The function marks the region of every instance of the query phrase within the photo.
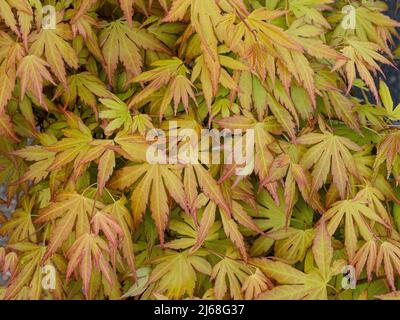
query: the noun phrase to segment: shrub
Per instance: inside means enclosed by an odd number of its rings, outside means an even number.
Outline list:
[[[118,299],[123,298],[158,299],[210,298],[221,299],[355,299],[399,297],[400,255],[400,205],[398,185],[400,181],[400,132],[395,124],[400,115],[383,80],[381,65],[393,65],[392,45],[399,23],[384,15],[386,5],[379,1],[353,1],[305,0],[108,0],[18,1],[2,0],[0,42],[0,181],[5,190],[4,207],[13,207],[11,215],[2,214],[0,233],[8,240],[0,250],[0,265],[8,284],[0,290],[2,299]],[[213,149],[213,155],[225,154],[233,138],[236,153],[241,151],[247,158],[211,162],[210,146],[201,145],[199,132],[214,128],[214,144],[225,133],[224,145]],[[200,147],[201,161],[185,161]],[[165,146],[169,160],[161,163]],[[235,137],[228,136],[235,129]]]

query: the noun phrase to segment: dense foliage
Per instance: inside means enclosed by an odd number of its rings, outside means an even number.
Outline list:
[[[400,280],[400,131],[395,124],[400,115],[383,80],[380,66],[394,65],[393,46],[399,24],[385,15],[386,4],[379,1],[285,0],[0,0],[0,183],[5,189],[4,207],[18,203],[10,216],[0,215],[0,234],[8,240],[0,250],[0,265],[6,284],[0,291],[1,299],[186,299],[366,299],[399,297]],[[151,142],[145,137],[152,128],[166,129],[168,135],[188,129],[252,129],[255,137],[254,171],[245,176],[237,175],[238,164],[172,163],[148,163],[146,155]],[[343,286],[346,266],[355,266],[356,287]],[[341,9],[350,3],[355,11],[354,29],[342,24],[348,12]],[[55,29],[44,25],[49,18],[45,5],[55,6]],[[43,284],[50,274],[56,278],[53,288]],[[180,147],[193,142],[182,139]],[[172,120],[178,125],[174,128],[168,127]]]

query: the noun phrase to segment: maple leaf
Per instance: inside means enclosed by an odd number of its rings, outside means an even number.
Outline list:
[[[108,91],[104,83],[97,77],[89,72],[84,72],[72,75],[67,78],[67,82],[68,90],[67,90],[62,86],[58,86],[53,99],[57,99],[58,97],[62,95],[65,102],[65,106],[71,106],[76,104],[78,95],[83,102],[91,107],[96,114],[97,112],[97,101],[96,97],[105,98],[111,98],[112,94]]]
[[[99,0],[89,0],[81,3],[79,2],[74,5],[76,5],[75,14],[72,19],[71,22],[74,23],[78,20],[90,10],[98,1]]]
[[[251,275],[247,277],[243,284],[242,290],[244,293],[244,299],[247,300],[251,300],[255,298],[260,294],[264,292],[273,287],[273,283],[259,270],[261,269],[256,268],[256,272]]]
[[[384,9],[382,6],[378,5],[372,1],[367,1],[360,5],[354,6],[355,22],[355,30],[345,30],[341,24],[339,24],[335,31],[334,35],[340,37],[343,35],[354,34],[362,41],[370,41],[378,44],[381,49],[390,56],[391,54],[390,43],[392,43],[392,34],[395,35],[395,31],[394,28],[399,26],[399,22],[390,18],[382,13]],[[391,29],[386,32],[380,32],[378,31],[387,28]]]
[[[77,238],[90,231],[90,219],[96,209],[98,210],[104,208],[104,204],[76,193],[65,192],[58,195],[56,201],[51,203],[48,207],[41,209],[39,213],[39,217],[33,222],[38,223],[43,223],[51,221],[55,221],[55,227],[52,231],[44,259],[45,260],[58,250],[66,239],[69,237],[73,230],[75,230]]]
[[[116,165],[115,154],[113,150],[107,149],[103,154],[99,160],[98,171],[98,185],[99,195],[102,195],[104,189],[106,184],[110,178],[113,172],[115,165]]]
[[[19,36],[20,32],[18,28],[18,24],[13,12],[12,9],[16,9],[18,13],[19,17],[20,24],[23,20],[23,15],[33,16],[32,8],[27,0],[16,1],[8,0],[4,0],[0,2],[0,16],[4,21],[7,26],[17,35]],[[27,34],[25,29],[24,36]]]
[[[124,15],[128,22],[129,27],[132,27],[133,25],[133,18],[132,20],[133,12],[133,6],[135,2],[135,0],[119,0],[119,3],[121,8],[124,13]]]
[[[280,28],[270,23],[266,22],[267,20],[271,20],[280,16],[285,13],[282,11],[272,11],[265,8],[260,8],[253,11],[246,17],[246,21],[251,28],[256,33],[256,39],[259,39],[263,45],[267,48],[275,47],[275,49],[280,47],[284,47],[295,51],[302,52],[302,48],[299,44]],[[245,37],[250,36],[254,36],[250,30],[246,28],[245,31]],[[240,27],[243,28],[245,22],[241,22]]]
[[[134,245],[132,239],[131,232],[134,228],[132,217],[126,206],[127,199],[124,197],[114,203],[105,207],[102,211],[109,213],[116,220],[118,224],[121,229],[123,236],[120,244],[123,256],[127,262],[131,272],[135,272],[135,268]]]
[[[283,299],[290,300],[327,300],[328,296],[327,287],[332,277],[340,273],[345,262],[341,260],[333,261],[333,251],[330,237],[324,222],[322,220],[317,229],[312,250],[317,267],[312,267],[308,272],[304,273],[284,263],[263,258],[254,259],[250,262],[256,266],[268,277],[278,282],[279,285],[270,290],[260,294],[257,298],[264,300],[279,300]]]
[[[199,251],[189,256],[187,251],[179,252],[168,250],[162,255],[152,260],[152,264],[156,265],[151,274],[149,281],[151,283],[157,282],[156,285],[156,291],[162,293],[166,292],[166,296],[171,299],[181,299],[185,294],[192,298],[193,296],[197,280],[196,271],[207,275],[211,275],[211,266],[208,261],[203,258],[207,253]],[[175,271],[179,269],[179,273]]]
[[[45,247],[27,243],[14,244],[15,248],[21,250],[23,253],[22,257],[19,257],[20,261],[26,261],[26,264],[19,263],[15,272],[12,277],[11,282],[6,291],[3,299],[10,299],[15,296],[27,285],[31,285],[30,294],[32,295],[31,299],[38,299],[37,293],[35,294],[36,290],[41,289],[41,287],[37,288],[36,281],[33,279],[32,281],[32,276],[41,278],[40,262],[43,256],[45,251]]]
[[[20,159],[13,157],[8,153],[10,153],[15,150],[13,145],[10,140],[5,137],[0,135],[0,173],[0,182],[7,185],[5,191],[7,199],[6,204],[9,206],[16,195],[18,193],[21,191],[21,186],[17,185],[13,185],[13,182],[21,178],[24,172],[25,166],[24,162]]]
[[[245,111],[245,116],[234,116],[222,119],[216,122],[218,125],[225,129],[233,130],[238,129],[246,130],[249,129],[254,129],[255,149],[254,171],[263,180],[268,174],[269,169],[273,161],[274,155],[270,145],[274,142],[273,134],[278,134],[282,133],[282,128],[275,118],[271,116],[264,118],[263,121],[256,121],[252,115],[246,112]]]
[[[171,241],[165,244],[165,247],[176,250],[181,249],[190,249],[189,253],[196,252],[202,245],[206,246],[209,241],[217,240],[219,237],[218,232],[221,228],[221,223],[215,221],[216,209],[216,205],[210,200],[204,210],[199,210],[198,214],[201,218],[199,221],[199,225],[196,225],[195,220],[191,217],[185,214],[180,215],[181,220],[174,219],[170,221],[168,228],[179,235],[177,239]]]
[[[141,70],[143,62],[139,51],[139,47],[150,50],[167,53],[168,49],[154,36],[148,32],[145,28],[141,28],[140,24],[135,21],[131,29],[126,21],[120,19],[109,23],[102,29],[99,38],[100,44],[105,61],[107,74],[110,83],[112,83],[113,76],[119,61],[123,63],[124,66],[131,76],[135,76],[141,73]]]
[[[128,107],[123,101],[117,100],[117,101],[110,99],[100,99],[100,102],[108,109],[100,111],[99,116],[102,119],[113,119],[107,125],[105,129],[106,134],[109,135],[115,130],[123,126],[124,130],[128,130],[132,124],[132,118]]]
[[[212,79],[213,73],[208,69],[205,53],[196,58],[191,78],[191,82],[194,83],[198,79],[201,81],[203,93],[208,106],[210,112],[213,97],[215,97],[217,93],[214,89],[212,85]],[[218,49],[218,60],[221,66],[236,71],[243,71],[248,70],[248,67],[243,63],[223,54],[228,52],[224,46],[220,46]],[[221,68],[219,76],[219,80],[223,86],[229,89],[234,90],[238,90],[238,85],[236,82],[227,71],[225,68]]]
[[[63,113],[67,117],[67,122],[71,127],[62,131],[66,137],[60,141],[46,147],[46,150],[56,153],[54,160],[48,170],[55,170],[60,168],[73,161],[74,161],[74,170],[75,174],[79,175],[81,171],[82,167],[95,160],[98,159],[98,172],[97,176],[98,180],[98,190],[100,195],[102,195],[105,185],[111,176],[115,165],[115,156],[113,148],[114,142],[110,140],[93,139],[91,130],[77,117],[73,114],[68,112]]]
[[[251,74],[251,72],[247,71],[242,71],[240,77],[238,85],[241,89],[238,95],[239,100],[241,105],[244,109],[249,111],[256,110],[259,119],[263,119],[267,110],[267,96],[266,89],[261,82],[256,76]]]
[[[1,45],[0,54],[0,61],[5,63],[6,68],[9,69],[16,66],[20,60],[24,57],[25,53],[24,49],[20,42],[12,37],[7,33],[1,30],[0,35],[0,41]]]
[[[5,136],[8,137],[16,142],[18,142],[20,141],[15,132],[11,117],[6,113],[4,112],[2,113],[0,113],[0,133]]]
[[[133,23],[134,5],[136,5],[140,8],[147,14],[147,11],[145,5],[142,1],[130,0],[118,0],[119,5],[123,13],[125,18],[128,22],[129,27],[132,27]],[[98,0],[88,0],[83,3],[76,9],[76,13],[72,19],[73,24],[78,20],[94,7],[98,2]],[[165,0],[159,0],[160,5],[161,5],[165,11],[167,7]],[[150,8],[152,4],[152,1],[150,1]]]
[[[34,162],[19,180],[14,183],[21,183],[27,181],[33,181],[34,183],[38,183],[44,179],[50,174],[48,169],[54,161],[55,153],[47,150],[41,146],[29,146],[19,150],[14,151],[13,154],[22,158],[28,161]],[[50,138],[50,141],[54,143],[54,139]]]
[[[104,64],[104,59],[100,48],[97,34],[95,28],[97,29],[99,26],[96,20],[93,16],[88,15],[84,15],[80,17],[80,18],[73,22],[71,20],[71,27],[72,33],[74,38],[78,38],[78,40],[80,35],[85,42],[89,51],[100,61]]]
[[[357,193],[357,198],[366,203],[368,207],[372,209],[374,212],[378,214],[389,228],[392,229],[391,217],[384,205],[385,197],[383,193],[377,188],[372,185],[371,183],[367,182],[365,186]]]
[[[354,103],[346,98],[343,94],[337,91],[332,90],[327,92],[323,93],[323,97],[324,103],[327,109],[328,114],[330,114],[332,109],[335,112],[336,116],[344,122],[351,128],[360,133],[361,133],[360,128],[360,124],[356,113],[355,112]]]
[[[313,179],[312,188],[312,192],[319,190],[327,180],[329,172],[331,172],[334,183],[338,190],[341,197],[344,198],[348,189],[348,175],[358,176],[354,159],[350,151],[362,151],[359,146],[347,138],[335,135],[328,132],[322,133],[309,133],[301,136],[297,139],[297,143],[314,146],[308,149],[302,158],[300,164],[306,169],[313,167],[312,175]]]
[[[100,235],[99,234],[101,230],[103,234],[104,234],[111,246],[115,248],[118,246],[119,238],[123,236],[123,232],[116,219],[110,214],[106,212],[102,211],[98,211],[92,218],[91,223],[93,227],[93,231],[96,236]]]
[[[386,277],[390,286],[393,291],[396,291],[395,278],[395,273],[400,274],[400,243],[396,241],[392,240],[388,240],[381,243],[379,249],[376,259],[376,269],[379,276],[380,271],[379,268],[383,264]]]
[[[0,79],[1,83],[0,88],[0,113],[3,114],[5,113],[5,105],[6,107],[8,101],[11,99],[13,90],[15,85],[16,75],[15,69],[11,69],[7,68],[7,64],[8,63],[4,62],[0,65]]]
[[[311,100],[313,108],[316,106],[315,83],[315,73],[307,59],[302,53],[294,51],[290,52],[286,48],[282,48],[281,51],[286,63],[287,69],[293,76],[297,81],[300,84],[305,88]]]
[[[276,240],[274,248],[275,255],[280,258],[290,263],[301,261],[303,260],[308,249],[311,245],[314,238],[315,232],[313,228],[305,230],[302,230],[289,227],[290,228],[281,229],[277,231],[268,233],[268,237]]]
[[[258,202],[257,210],[250,210],[251,216],[255,218],[255,222],[262,230],[272,232],[276,231],[286,226],[286,220],[284,195],[283,191],[280,187],[277,191],[277,197],[275,198],[273,197],[264,189],[259,192],[257,196],[257,204]]]
[[[221,21],[221,11],[216,2],[212,0],[175,0],[168,14],[164,20],[169,22],[181,20],[183,19],[186,12],[190,6],[190,17],[192,25],[199,37],[203,48],[204,61],[209,72],[213,93],[217,91],[221,69],[217,52],[218,46],[217,30],[218,25]]]
[[[101,110],[99,115],[101,119],[111,120],[107,125],[105,129],[106,134],[109,135],[115,130],[123,127],[124,132],[127,132],[131,134],[138,132],[142,135],[146,134],[148,130],[153,129],[153,125],[151,119],[148,115],[144,114],[137,113],[132,116],[128,107],[123,101],[118,100],[104,99],[100,99],[100,102],[108,109]]]
[[[398,121],[400,118],[400,107],[399,109],[400,104],[395,107],[388,87],[387,87],[386,83],[381,80],[380,83],[379,91],[382,102],[386,110],[388,118],[393,121]]]
[[[29,40],[32,44],[30,48],[30,53],[39,57],[44,56],[51,69],[54,74],[63,85],[67,88],[66,70],[65,63],[70,67],[76,69],[78,68],[78,58],[76,52],[67,41],[72,39],[72,33],[69,24],[58,23],[55,30],[49,29],[43,29],[31,33]]]
[[[106,242],[101,238],[89,233],[84,233],[80,236],[79,236],[65,254],[69,258],[66,276],[67,282],[76,268],[79,268],[79,273],[82,280],[84,294],[88,299],[88,294],[91,276],[93,271],[93,264],[97,267],[105,277],[109,284],[112,285],[112,280],[110,272],[110,266],[105,256],[110,252]]]
[[[280,230],[286,229],[286,221],[284,201],[284,195],[280,187],[273,196],[264,189],[257,194],[257,204],[256,208],[252,208],[246,207],[247,211],[252,218],[257,228],[258,228],[266,233],[262,234],[255,239],[250,250],[251,256],[260,256],[269,251],[269,250],[274,244],[274,234],[280,232]]]
[[[375,221],[388,228],[390,228],[381,217],[365,204],[365,201],[356,197],[355,199],[339,201],[332,206],[324,215],[324,217],[327,222],[327,228],[332,236],[339,226],[340,222],[344,219],[345,223],[345,244],[347,253],[350,260],[354,258],[355,253],[357,249],[357,229],[361,236],[368,242],[374,235],[368,222],[371,221]]]
[[[14,244],[20,242],[28,241],[32,241],[33,243],[37,241],[36,230],[33,224],[32,219],[32,210],[35,202],[35,198],[29,198],[25,197],[22,200],[18,209],[15,210],[12,214],[11,219],[3,224],[0,229],[0,234],[4,236],[6,234],[9,238],[9,243]]]
[[[378,248],[376,239],[372,238],[365,242],[358,250],[356,254],[351,262],[351,264],[355,266],[356,270],[356,276],[358,280],[362,272],[366,266],[366,270],[367,276],[369,283],[372,279],[372,273],[376,268],[376,260],[378,252]]]
[[[123,190],[137,183],[131,197],[131,206],[135,225],[140,223],[144,215],[149,199],[150,201],[150,208],[158,231],[161,244],[164,244],[164,232],[167,226],[169,209],[167,193],[184,209],[188,211],[187,202],[182,182],[174,170],[174,165],[147,164],[145,163],[125,167],[116,173],[110,182],[109,188]]]
[[[332,0],[324,0],[320,1],[314,0],[309,1],[299,0],[295,0],[289,2],[289,8],[297,18],[304,17],[305,22],[318,26],[330,29],[331,28],[329,22],[325,18],[321,12],[324,10],[328,10],[332,8],[327,5],[335,2]]]
[[[224,210],[220,210],[220,213],[223,227],[224,231],[227,236],[237,248],[238,249],[243,260],[247,262],[248,258],[248,256],[245,243],[244,238],[239,229],[239,227],[235,220],[227,214]]]
[[[300,146],[294,146],[290,144],[288,145],[281,142],[279,144],[284,152],[274,159],[269,169],[268,175],[261,183],[264,187],[278,182],[286,176],[284,184],[284,188],[286,211],[286,215],[287,225],[289,222],[291,213],[295,204],[297,195],[296,186],[305,200],[309,203],[311,207],[320,212],[324,211],[323,207],[317,194],[311,192],[311,179],[310,175],[299,163],[304,151]]]
[[[0,42],[1,46],[0,55],[0,114],[4,113],[6,104],[11,98],[14,90],[16,77],[16,73],[17,67],[24,55],[25,55],[24,50],[20,43],[14,40],[11,36],[4,32],[0,32]]]
[[[245,43],[244,48],[249,47],[249,49],[244,52],[237,51],[240,56],[246,56],[250,59],[250,63],[259,73],[261,79],[265,79],[267,72],[273,80],[275,76],[276,67],[281,69],[278,73],[287,90],[289,83],[285,74],[290,78],[292,76],[296,79],[298,83],[303,84],[309,95],[314,106],[316,105],[314,72],[303,52],[303,48],[289,32],[286,32],[271,23],[265,21],[275,19],[286,13],[283,11],[271,11],[265,8],[259,8],[250,13],[237,27],[235,31],[235,38],[239,38],[244,37]],[[279,59],[275,64],[275,57]],[[236,45],[232,50],[238,49]]]
[[[133,134],[137,132],[141,135],[144,136],[150,130],[154,128],[151,117],[145,114],[136,113],[132,118],[131,134],[132,133]]]
[[[377,101],[379,101],[378,92],[374,80],[369,71],[378,71],[382,73],[382,71],[378,63],[393,65],[390,61],[376,51],[379,51],[379,46],[374,43],[355,40],[348,40],[348,45],[341,50],[343,54],[348,60],[341,60],[336,63],[334,70],[344,67],[344,71],[347,77],[348,85],[348,92],[350,91],[356,77],[356,68],[360,76],[371,90]]]
[[[147,87],[134,97],[128,105],[130,107],[139,103],[146,99],[150,95],[161,89],[164,86],[166,86],[163,98],[160,104],[159,109],[160,120],[161,120],[171,102],[173,101],[175,114],[177,113],[178,104],[182,102],[187,113],[189,106],[189,97],[197,104],[196,98],[193,91],[193,85],[190,80],[186,78],[186,74],[189,72],[182,61],[175,57],[173,59],[165,60],[159,60],[153,64],[154,69],[142,73],[130,81],[135,82],[150,82]]]
[[[16,75],[21,78],[21,99],[23,98],[27,90],[31,91],[41,104],[43,103],[43,81],[46,80],[55,85],[51,75],[47,69],[51,65],[35,55],[26,55],[21,61],[18,67]]]
[[[91,131],[88,127],[84,125],[82,121],[72,113],[66,113],[67,119],[70,125],[71,129],[65,129],[63,133],[67,137],[45,148],[51,152],[57,153],[53,163],[49,169],[52,170],[57,169],[70,162],[75,160],[75,169],[81,164],[80,160],[86,156],[90,148],[90,144],[93,140]]]
[[[140,268],[137,272],[137,280],[133,286],[121,297],[122,299],[135,296],[139,296],[141,294],[147,289],[148,285],[148,281],[150,277],[151,268],[147,267],[142,267],[144,268]]]
[[[396,169],[396,165],[399,161],[400,145],[400,132],[397,130],[391,130],[393,131],[388,131],[382,140],[378,145],[377,155],[375,159],[374,170],[376,173],[383,163],[386,162],[387,177],[389,177],[392,172],[395,177],[396,181],[400,181],[400,175]]]
[[[263,233],[262,229],[258,227],[256,223],[253,220],[239,201],[232,200],[231,204],[232,206],[232,215],[235,220],[240,224],[246,228],[256,233],[257,234],[263,234]]]
[[[304,202],[300,200],[293,209],[293,214],[290,220],[290,226],[288,225],[281,227],[281,220],[282,212],[277,218],[276,227],[271,229],[264,237],[261,237],[254,242],[252,249],[253,253],[252,256],[259,256],[271,249],[273,245],[275,255],[287,263],[292,264],[296,263],[298,261],[303,261],[308,249],[311,245],[314,238],[315,232],[314,228],[308,228],[313,222],[314,211]],[[269,209],[272,209],[275,205],[272,199],[269,199],[270,204]],[[271,216],[270,222],[274,223]],[[278,207],[279,211],[281,211],[282,207]]]
[[[202,164],[198,163],[199,164],[189,164],[185,166],[184,173],[184,185],[187,195],[191,198],[187,200],[193,201],[197,195],[197,188],[200,187],[204,194],[210,199],[218,205],[224,211],[226,215],[230,216],[231,210],[225,199],[220,186],[210,173],[204,168]]]
[[[121,148],[116,150],[121,154],[127,159],[135,163],[140,163],[147,162],[148,158],[149,142],[143,136],[139,135],[131,135],[124,132],[119,132],[113,141]]]
[[[212,271],[211,278],[215,283],[214,286],[214,293],[216,299],[223,299],[227,295],[229,287],[229,295],[232,299],[239,300],[243,299],[242,288],[243,284],[246,288],[248,285],[248,277],[253,274],[252,269],[247,265],[240,260],[237,260],[237,256],[232,251],[228,251],[225,255],[225,257],[214,266]]]

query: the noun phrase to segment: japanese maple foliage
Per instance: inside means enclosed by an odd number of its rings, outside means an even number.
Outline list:
[[[396,123],[400,118],[400,110],[393,101],[380,66],[395,66],[393,47],[400,23],[385,15],[386,5],[380,1],[350,1],[353,12],[342,10],[349,1],[315,0],[0,0],[0,182],[5,191],[0,200],[4,213],[0,212],[0,235],[6,239],[0,250],[0,269],[6,284],[0,288],[0,299],[376,299],[400,298],[400,132]],[[239,175],[236,163],[150,163],[147,156],[152,144],[147,133],[158,128],[168,136],[190,129],[197,133],[206,128],[220,130],[252,130],[254,137],[253,171]],[[354,18],[354,27],[348,27],[343,20]],[[179,146],[188,148],[188,141],[181,140]],[[347,270],[354,279],[344,278]],[[355,286],[343,286],[352,280]]]

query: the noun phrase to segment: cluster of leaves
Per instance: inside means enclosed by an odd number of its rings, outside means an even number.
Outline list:
[[[384,15],[386,4],[378,1],[351,1],[356,11],[356,29],[344,29],[342,8],[348,1],[318,0],[17,0],[0,0],[0,182],[5,190],[4,206],[18,202],[11,216],[0,214],[0,234],[8,239],[0,251],[0,267],[7,284],[0,289],[1,299],[186,299],[366,299],[399,297],[400,283],[400,132],[394,122],[400,118],[385,82],[376,85],[375,76],[381,73],[381,64],[393,65],[392,43],[399,23]],[[172,163],[168,164],[148,163],[145,156],[151,144],[145,136],[152,128],[181,132],[186,129],[253,129],[255,134],[254,170],[247,176],[235,175],[239,164]],[[358,282],[354,291],[342,287],[344,265],[354,265]],[[56,29],[43,28],[43,5],[55,6]],[[43,288],[43,265],[55,269],[55,288]],[[183,140],[177,143],[183,148],[189,141]],[[169,128],[171,120],[178,126]]]

